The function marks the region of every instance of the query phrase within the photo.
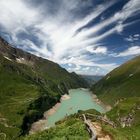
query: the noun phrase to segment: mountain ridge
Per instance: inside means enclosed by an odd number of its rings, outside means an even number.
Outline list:
[[[20,49],[12,47],[9,43],[0,37],[0,119],[2,120],[0,123],[0,132],[5,133],[8,139],[15,139],[22,134],[27,134],[31,124],[38,119],[42,117],[44,111],[49,109],[58,102],[62,94],[67,93],[69,89],[74,88],[82,87],[86,87],[89,85],[83,79],[74,73],[69,73],[63,68],[62,68],[57,64],[48,60],[41,58],[26,52]]]
[[[139,97],[140,95],[139,93],[140,89],[140,85],[139,87],[140,79],[140,56],[138,56],[134,58],[121,65],[121,66],[116,68],[105,76],[99,82],[92,86],[91,90],[98,95],[98,96],[102,101],[107,103],[107,102],[113,105],[118,100],[121,98],[134,97],[132,96]],[[107,101],[107,99],[112,99],[109,101]]]

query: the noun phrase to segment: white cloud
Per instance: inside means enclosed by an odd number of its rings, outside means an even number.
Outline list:
[[[134,34],[134,37],[140,37],[140,34]]]
[[[130,17],[137,15],[139,12],[140,14],[140,1],[138,0],[129,0],[124,6],[121,11],[117,12],[115,15],[116,19],[118,19],[123,22],[124,21]]]
[[[113,69],[118,66],[116,63],[98,63],[92,60],[86,58],[86,56],[79,56],[75,57],[72,57],[67,59],[65,58],[61,60],[60,64],[64,64],[71,63],[77,66],[76,70],[77,69],[80,70],[78,69],[82,67],[80,66],[87,67],[98,67],[105,70],[106,71],[112,70]]]
[[[133,34],[135,35],[130,35],[126,38],[124,39],[129,42],[134,42],[140,40],[140,35],[138,34]]]
[[[118,54],[117,53],[117,57],[123,57],[128,56],[139,55],[140,53],[140,46],[134,46],[132,47],[131,47],[124,51]]]
[[[116,27],[117,32],[120,33],[123,31],[123,24],[118,24]]]
[[[38,13],[34,10],[31,9],[33,8],[30,8],[25,5],[23,0],[0,0],[0,14],[1,12],[0,20],[0,24],[1,24],[9,31],[18,31],[19,29],[23,29],[24,31],[24,27],[27,26],[31,25],[32,23],[36,22],[36,18],[38,15]]]
[[[87,71],[91,68],[89,67],[85,67],[81,70]]]
[[[71,10],[78,7],[79,2],[77,1],[75,4],[75,0],[70,1],[62,0],[63,5],[59,9],[56,15],[50,15],[47,11],[44,16],[42,13],[43,10],[41,6],[37,7],[30,6],[25,0],[0,0],[0,14],[1,12],[0,21],[0,25],[2,25],[13,38],[17,45],[23,45],[25,50],[29,50],[31,49],[35,51],[34,53],[39,56],[52,60],[61,64],[66,64],[70,67],[74,64],[76,67],[75,69],[71,68],[76,71],[81,71],[83,66],[90,70],[89,67],[95,67],[93,66],[99,67],[107,72],[118,66],[116,63],[105,64],[101,63],[97,63],[95,60],[86,58],[83,54],[89,52],[97,55],[102,54],[107,55],[108,51],[107,47],[99,44],[103,39],[116,32],[121,33],[125,27],[131,25],[131,23],[122,23],[127,19],[139,13],[140,8],[140,4],[139,0],[131,0],[118,12],[113,16],[106,19],[102,19],[102,21],[95,25],[90,28],[83,28],[79,33],[75,34],[78,29],[86,25],[91,21],[94,21],[96,17],[97,17],[115,3],[115,1],[108,3],[104,3],[96,7],[94,7],[93,11],[86,16],[82,18],[77,18],[72,19]],[[39,47],[32,41],[28,39],[20,41],[16,34],[23,31],[30,35],[29,27],[33,28],[32,34],[33,34],[41,40],[41,44]],[[99,33],[105,28],[115,23],[118,25],[115,25],[111,28],[101,34]],[[51,47],[51,50],[48,49],[48,43]],[[135,38],[138,38],[138,35],[135,35]]]
[[[73,65],[70,63],[68,63],[68,66],[71,67]]]
[[[126,41],[133,42],[134,41],[132,36],[130,35],[129,37],[125,38]]]
[[[100,54],[106,54],[107,52],[107,48],[103,46],[93,47],[95,46],[89,46],[85,48],[87,49],[87,51],[91,53]]]

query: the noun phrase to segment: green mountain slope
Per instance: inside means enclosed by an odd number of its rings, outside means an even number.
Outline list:
[[[95,110],[90,109],[92,110],[83,111],[79,110],[78,113],[74,114],[72,114],[57,122],[55,126],[49,129],[39,132],[35,133],[37,134],[28,135],[23,138],[25,140],[89,140],[90,138],[89,132],[87,130],[85,123],[84,123],[82,114],[89,113],[99,115],[101,114]]]
[[[120,101],[113,109],[106,114],[110,120],[112,120],[116,126],[116,128],[112,128],[111,126],[107,125],[103,125],[104,130],[110,133],[110,135],[112,135],[115,140],[139,140],[140,138],[140,104],[140,97],[131,97]]]
[[[139,140],[140,138],[140,123],[139,125],[140,119],[140,64],[140,56],[138,56],[119,67],[114,70],[108,74],[102,79],[94,85],[93,84],[92,89],[93,93],[96,93],[99,98],[104,102],[112,105],[112,109],[104,114],[99,114],[101,113],[94,111],[96,110],[79,111],[79,113],[70,116],[61,121],[59,121],[63,123],[58,123],[55,127],[42,132],[38,133],[37,134],[25,137],[25,140],[32,140],[37,139],[41,140],[58,139],[72,139],[71,135],[76,137],[74,138],[77,139],[81,134],[82,136],[80,139],[81,140],[89,139],[90,137],[91,136],[86,134],[86,128],[84,132],[83,130],[84,126],[84,123],[79,120],[82,120],[82,114],[86,114],[86,117],[91,120],[92,123],[96,132],[97,132],[97,138],[105,139],[110,140]],[[73,120],[74,118],[75,122],[73,123],[72,119]],[[73,124],[78,124],[79,122],[79,125],[75,125]],[[65,125],[68,124],[70,125]]]
[[[131,60],[126,63],[115,69],[104,77],[104,78],[99,81],[99,82],[92,86],[91,91],[92,89],[93,93],[97,94],[100,99],[104,102],[108,104],[113,104],[120,99],[124,98],[133,97],[140,97],[140,56],[137,57]]]
[[[42,117],[43,112],[47,110],[57,102],[59,101],[61,95],[67,92],[69,88],[87,87],[88,85],[86,81],[74,73],[69,73],[64,69],[57,64],[48,60],[40,58],[28,53],[16,48],[11,47],[6,41],[0,38],[0,139],[10,139],[10,140],[18,138],[22,134],[27,133],[30,127],[31,123],[38,119],[38,118]]]
[[[86,127],[82,121],[78,118],[72,118],[74,117],[70,118],[69,116],[69,119],[67,119],[62,122],[58,124],[54,127],[49,129],[32,135],[25,137],[25,140],[89,140],[89,135],[87,131],[86,132]]]

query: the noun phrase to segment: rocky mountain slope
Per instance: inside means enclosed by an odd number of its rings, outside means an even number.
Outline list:
[[[67,93],[69,88],[87,87],[88,85],[86,81],[82,78],[74,73],[70,73],[68,72],[57,64],[48,60],[41,58],[31,54],[19,49],[11,47],[10,44],[0,37],[0,139],[10,139],[10,140],[18,138],[21,135],[28,133],[31,123],[32,123],[42,116],[43,112],[47,110],[57,102],[58,102],[62,94]]]

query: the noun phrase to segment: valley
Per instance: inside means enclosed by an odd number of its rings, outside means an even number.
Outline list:
[[[140,140],[140,0],[0,0],[0,140]]]
[[[140,67],[139,61],[140,63],[140,57],[138,56],[119,67],[114,70],[101,79],[101,80],[91,87],[91,91],[96,94],[99,99],[106,105],[110,104],[112,108],[111,110],[106,111],[108,112],[101,113],[94,110],[95,109],[91,109],[84,111],[78,111],[78,113],[69,116],[62,120],[57,122],[55,127],[51,128],[54,132],[59,131],[59,125],[63,128],[69,128],[70,125],[74,131],[75,127],[72,124],[67,126],[66,124],[72,119],[76,119],[78,123],[80,121],[84,122],[83,117],[84,113],[88,121],[89,119],[90,124],[94,129],[96,131],[94,131],[98,140],[139,140],[140,136],[139,134],[140,128],[139,121],[140,123],[140,98],[139,93],[140,89],[140,80],[139,76],[140,72],[139,66]],[[27,137],[27,140],[31,140],[40,137],[40,140],[45,140],[45,137],[48,137],[52,139],[57,139],[55,138],[62,139],[74,139],[72,138],[78,139],[87,140],[91,138],[91,136],[85,137],[80,137],[80,132],[78,132],[75,137],[75,132],[67,132],[63,130],[63,136],[55,135],[57,136],[52,136],[50,131],[48,129],[32,136]],[[86,129],[86,124],[84,127],[85,132],[82,133],[85,133],[89,131],[87,130]],[[78,125],[76,128],[80,130],[83,129],[81,125],[79,129]],[[96,101],[98,101],[97,98]],[[86,136],[86,134],[83,135]]]
[[[32,123],[42,117],[44,112],[49,109],[58,102],[63,94],[68,93],[68,89],[82,87],[87,87],[88,85],[84,79],[74,73],[69,73],[64,69],[57,64],[48,60],[40,58],[16,48],[14,48],[7,42],[4,39],[0,38],[0,120],[1,118],[0,127],[0,131],[2,134],[0,137],[3,137],[3,134],[6,134],[6,138],[11,140],[12,139],[16,139],[22,135],[27,134],[30,128]],[[25,60],[19,62],[20,60]]]
[[[61,102],[56,104],[53,108],[48,111],[44,113],[44,117],[40,120],[39,121],[34,123],[31,128],[30,133],[35,133],[37,131],[43,130],[48,128],[51,127],[55,126],[55,124],[56,122],[61,120],[70,115],[73,114],[77,113],[80,110],[85,110],[92,109],[92,108],[102,113],[107,111],[106,110],[102,105],[101,105],[96,102],[96,99],[95,101],[92,94],[88,89],[84,89],[80,88],[82,89],[75,89],[69,90],[69,94],[67,100],[66,98],[64,99],[65,96],[62,96],[61,98]],[[41,126],[42,124],[42,128]]]
[[[117,68],[112,71],[91,86],[85,79],[73,72],[71,73],[62,68],[57,64],[48,60],[36,56],[13,47],[7,42],[4,39],[0,38],[0,139],[5,140],[63,140],[67,139],[74,140],[88,140],[92,137],[87,128],[87,124],[91,126],[90,129],[94,128],[96,136],[98,140],[139,140],[140,136],[139,134],[140,126],[139,124],[140,120],[140,93],[139,95],[140,87],[140,55]],[[83,115],[87,117],[84,121]]]

